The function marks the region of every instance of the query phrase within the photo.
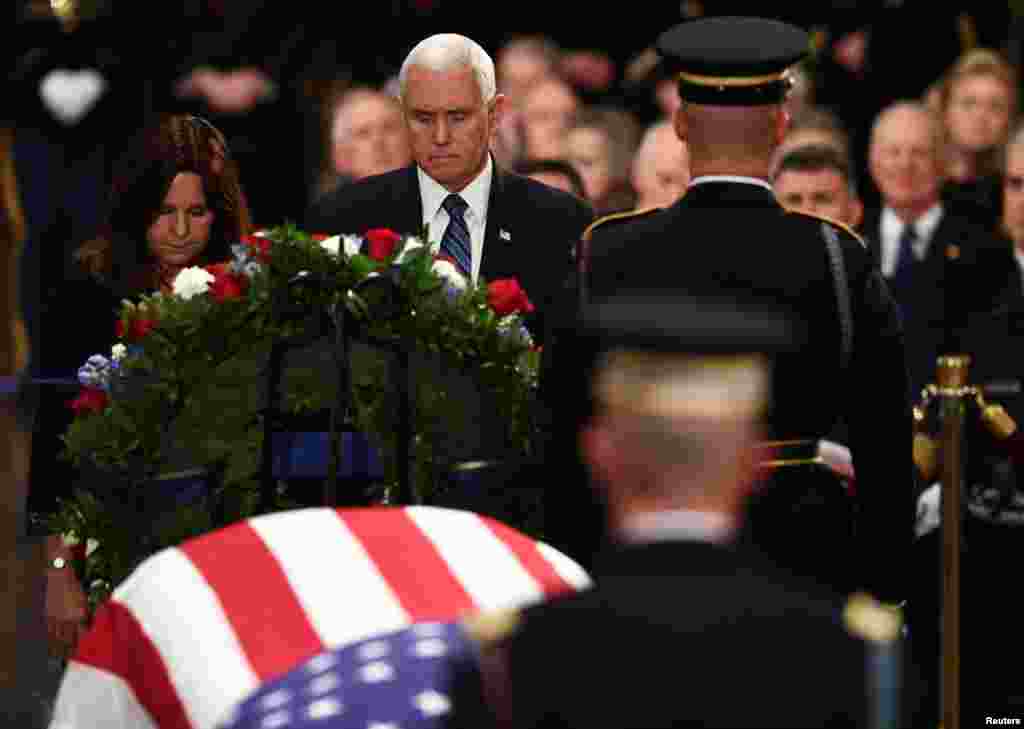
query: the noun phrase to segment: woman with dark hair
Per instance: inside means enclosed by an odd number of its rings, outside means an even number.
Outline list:
[[[238,172],[222,133],[200,117],[173,114],[162,118],[135,138],[116,164],[102,233],[75,251],[77,279],[67,278],[61,282],[61,300],[68,302],[53,319],[54,331],[60,330],[61,352],[51,365],[68,378],[92,354],[109,351],[114,336],[118,302],[158,290],[169,292],[177,273],[185,267],[230,260],[230,246],[250,231],[249,212],[238,179]],[[61,448],[60,437],[71,422],[68,391],[40,388],[41,401],[32,444],[28,509],[38,516],[57,509],[56,498],[66,495],[79,476],[70,464],[58,458]],[[52,616],[51,641],[56,651],[66,655],[73,649],[84,615],[84,599],[76,582],[49,580],[47,586],[64,590],[48,596],[48,618]],[[48,551],[65,558],[68,550],[55,535],[47,539]]]
[[[223,136],[215,127],[199,117],[184,115],[168,116],[142,135],[134,149],[120,159],[111,190],[108,218],[100,236],[79,248],[74,257],[93,277],[121,298],[155,290],[170,291],[175,276],[185,267],[229,260],[231,246],[249,233],[250,216],[238,178],[238,171]]]

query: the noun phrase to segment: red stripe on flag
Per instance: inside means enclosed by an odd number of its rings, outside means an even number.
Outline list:
[[[515,556],[527,572],[541,587],[547,597],[575,591],[575,588],[562,577],[540,551],[536,541],[495,520],[481,516],[480,519],[491,531]]]
[[[193,729],[181,700],[171,682],[170,676],[160,654],[133,614],[123,605],[111,600],[100,606],[96,613],[92,626],[79,643],[73,661],[110,673],[125,681],[156,725],[164,729]],[[84,696],[79,700],[92,703],[94,697]]]
[[[279,562],[255,530],[244,521],[232,526],[190,541],[180,547],[216,594],[228,619],[255,674],[264,682],[293,668],[299,663],[326,650],[287,579]]]
[[[454,620],[464,613],[476,610],[476,604],[450,570],[448,564],[439,551],[402,508],[381,507],[352,510],[337,510],[337,514],[362,545],[410,618],[412,622]]]

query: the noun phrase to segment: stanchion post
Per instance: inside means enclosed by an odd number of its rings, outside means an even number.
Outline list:
[[[943,729],[960,729],[960,577],[962,536],[961,513],[961,489],[963,477],[963,437],[967,397],[975,392],[966,385],[970,360],[967,355],[951,355],[938,358],[937,387],[942,422],[941,517],[942,539],[942,663],[941,672]]]

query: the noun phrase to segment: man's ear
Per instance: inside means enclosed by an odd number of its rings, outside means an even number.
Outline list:
[[[850,202],[850,220],[847,221],[850,226],[855,229],[859,227],[863,220],[864,207],[863,203],[858,196],[853,196]]]
[[[495,128],[500,124],[506,112],[507,106],[507,96],[499,93],[494,97],[490,103],[491,108],[490,110],[492,127]]]
[[[616,451],[613,441],[613,436],[607,428],[603,426],[599,418],[590,420],[580,429],[578,439],[578,447],[583,460],[597,483],[614,482],[615,476],[617,470]]]
[[[789,130],[791,118],[789,111],[784,105],[776,106],[775,119],[775,140],[777,145],[781,145]]]
[[[685,104],[683,104],[673,112],[673,126],[677,136],[685,145],[688,141],[689,125],[685,110]]]

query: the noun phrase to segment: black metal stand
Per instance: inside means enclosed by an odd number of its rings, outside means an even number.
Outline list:
[[[411,397],[409,382],[409,352],[405,342],[379,340],[362,331],[359,323],[351,314],[342,300],[327,313],[331,326],[331,345],[337,381],[337,396],[330,410],[327,428],[330,452],[327,476],[323,484],[322,503],[326,506],[339,506],[339,475],[342,469],[342,437],[345,432],[355,432],[351,368],[352,344],[358,341],[390,352],[389,376],[398,397],[398,423],[396,431],[397,491],[393,500],[405,504],[412,503],[416,497],[411,481],[410,460],[412,434]],[[299,345],[295,342],[277,341],[272,345],[267,366],[263,430],[264,436],[261,458],[260,514],[276,509],[277,484],[274,475],[273,435],[277,432],[309,427],[310,420],[323,420],[307,416],[291,417],[281,413],[282,385],[285,355],[288,349]],[[388,301],[371,315],[387,318],[396,316],[401,310],[397,303],[400,292],[396,283],[386,275],[366,280],[355,292],[367,287],[382,288]],[[283,314],[286,300],[278,300],[278,311]],[[304,277],[291,283],[313,282],[310,277]],[[281,293],[286,296],[291,288]]]

